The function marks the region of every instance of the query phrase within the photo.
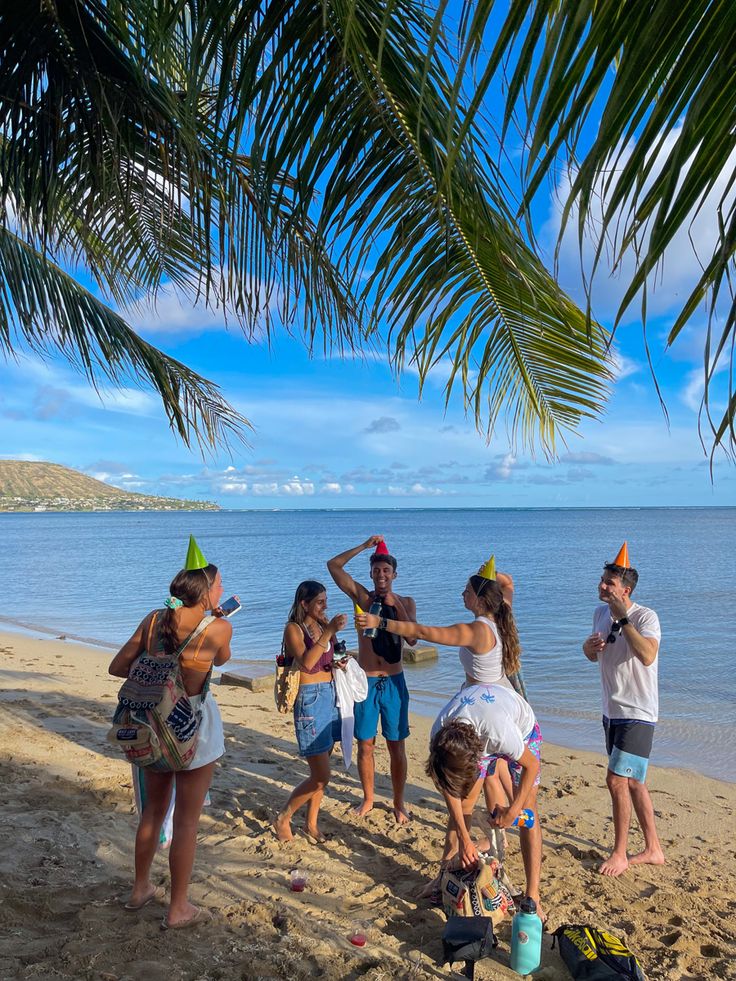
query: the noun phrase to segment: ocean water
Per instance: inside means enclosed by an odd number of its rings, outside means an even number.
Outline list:
[[[655,738],[653,763],[696,769],[721,779],[736,780],[734,634],[736,603],[736,508],[678,509],[421,510],[30,514],[0,514],[0,542],[6,573],[0,611],[0,620],[117,648],[127,639],[147,610],[162,605],[170,579],[183,563],[189,532],[194,533],[207,558],[221,568],[226,594],[239,593],[245,609],[234,618],[233,661],[273,659],[279,648],[284,623],[298,581],[311,577],[326,582],[330,613],[351,612],[351,605],[328,578],[325,560],[374,534],[383,534],[400,563],[396,590],[416,598],[419,622],[447,625],[468,618],[460,596],[468,576],[494,551],[500,569],[512,573],[516,586],[514,608],[523,648],[523,665],[530,698],[547,740],[574,748],[602,750],[598,669],[584,658],[580,645],[590,631],[602,563],[613,558],[625,538],[641,578],[634,599],[658,611],[663,631],[659,670],[661,719]],[[431,715],[457,690],[463,678],[455,649],[441,648],[438,662],[406,668],[415,711]],[[361,554],[347,567],[354,577],[368,583],[368,553]],[[355,646],[354,628],[345,631],[348,646]]]

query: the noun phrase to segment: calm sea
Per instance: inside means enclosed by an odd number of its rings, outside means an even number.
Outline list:
[[[460,595],[467,578],[494,551],[499,568],[512,574],[516,584],[515,612],[523,645],[523,663],[530,698],[548,740],[575,748],[602,750],[598,669],[586,661],[579,646],[590,631],[602,563],[612,558],[625,538],[641,578],[635,599],[659,612],[663,635],[660,662],[660,722],[655,739],[654,762],[697,769],[723,779],[736,780],[734,641],[736,602],[736,509],[527,510],[425,510],[31,514],[0,514],[0,547],[6,572],[0,613],[5,620],[116,647],[126,640],[146,611],[162,604],[171,575],[182,565],[189,533],[194,533],[208,559],[220,566],[227,594],[239,593],[245,608],[234,620],[234,660],[271,660],[278,650],[284,622],[297,582],[310,577],[327,584],[330,613],[351,611],[350,605],[327,577],[325,559],[377,533],[383,534],[400,563],[396,590],[415,596],[420,622],[446,625],[466,618]],[[455,649],[441,648],[439,662],[406,669],[414,710],[431,716],[459,686],[462,676]],[[354,577],[368,583],[368,552],[348,566]],[[345,633],[350,647],[356,642],[352,626]]]

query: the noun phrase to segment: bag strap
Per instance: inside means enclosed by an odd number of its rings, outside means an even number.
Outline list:
[[[204,617],[197,626],[180,646],[174,651],[175,656],[180,657],[183,652],[190,642],[200,635],[216,618],[211,614]]]

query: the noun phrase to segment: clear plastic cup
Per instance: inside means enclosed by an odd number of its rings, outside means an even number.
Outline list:
[[[351,944],[357,947],[363,947],[366,945],[367,937],[367,931],[365,923],[356,920],[351,926],[349,937]]]
[[[291,870],[290,875],[290,890],[297,892],[303,892],[307,886],[308,880],[307,874],[302,870],[296,868]]]

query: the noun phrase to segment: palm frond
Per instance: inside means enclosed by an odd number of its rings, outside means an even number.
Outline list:
[[[147,385],[159,394],[170,425],[188,447],[195,441],[203,448],[227,444],[242,438],[244,428],[250,428],[250,423],[230,406],[215,385],[143,340],[114,312],[43,255],[6,229],[0,228],[0,352],[9,357],[23,346],[40,353],[58,351],[97,388],[104,379],[118,386],[130,380]]]
[[[504,119],[507,126],[516,112],[527,135],[526,187],[523,205],[528,218],[534,195],[562,162],[573,176],[565,202],[560,240],[572,215],[577,214],[580,240],[594,239],[593,275],[608,253],[615,272],[632,255],[636,261],[615,319],[615,328],[635,301],[640,303],[646,331],[647,299],[677,234],[685,232],[706,206],[713,211],[714,242],[708,255],[693,250],[693,266],[703,273],[682,301],[668,340],[673,344],[699,306],[709,311],[706,350],[728,352],[736,337],[732,282],[736,241],[736,176],[733,165],[736,143],[733,110],[736,100],[736,5],[715,0],[690,0],[676,5],[663,0],[515,0],[508,12],[490,0],[467,0],[464,7],[462,47],[479,76],[474,104],[479,106],[492,92],[500,72],[509,77]],[[732,397],[722,421],[709,422],[713,447],[735,447]],[[703,411],[708,419],[708,392],[717,364],[705,357]],[[482,51],[487,41],[495,42],[489,58]],[[593,278],[587,283],[589,309]],[[720,183],[719,199],[712,197]]]

